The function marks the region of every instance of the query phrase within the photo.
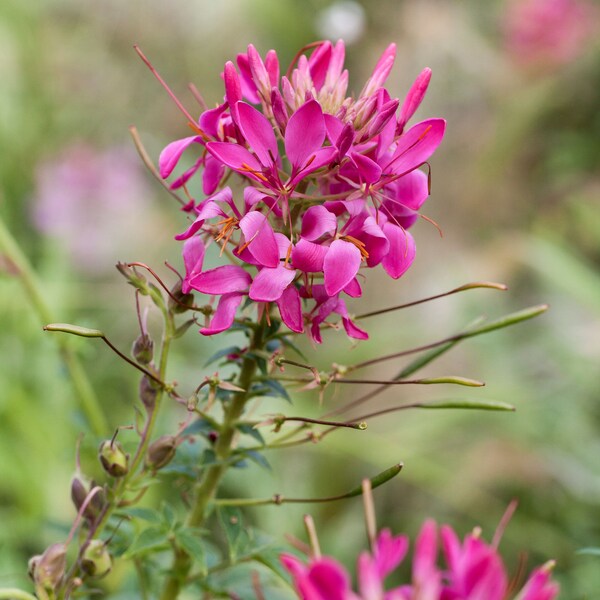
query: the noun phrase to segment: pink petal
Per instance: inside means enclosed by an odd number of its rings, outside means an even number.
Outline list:
[[[403,205],[415,211],[419,209],[429,196],[428,177],[423,171],[417,169],[408,173],[394,182],[395,200],[399,202]]]
[[[267,267],[277,267],[279,264],[279,252],[277,243],[272,229],[265,215],[257,211],[250,211],[241,220],[239,224],[244,236],[249,251],[260,264]]]
[[[208,151],[217,159],[229,167],[257,181],[264,181],[251,173],[251,171],[262,172],[263,167],[259,161],[247,150],[238,144],[223,142],[209,142],[206,146]]]
[[[434,520],[428,520],[423,525],[415,543],[415,553],[413,559],[413,574],[415,581],[420,583],[428,578],[435,569],[435,565],[437,556],[437,529]]]
[[[280,70],[279,60],[275,51],[271,49],[267,53],[265,57],[265,67],[267,71],[269,78],[270,88],[277,88],[279,84]]]
[[[310,241],[314,241],[325,235],[333,235],[337,229],[337,220],[336,215],[329,211],[322,205],[316,205],[307,209],[302,218],[301,237]]]
[[[359,282],[357,278],[354,278],[348,285],[344,287],[343,291],[351,297],[356,298],[362,296],[362,290]]]
[[[264,302],[276,301],[281,297],[286,287],[291,284],[296,274],[295,269],[290,269],[282,265],[275,268],[263,268],[254,279],[249,291],[249,296],[252,300]]]
[[[258,104],[260,101],[257,91],[257,87],[253,80],[248,57],[246,54],[237,54],[237,62],[241,77],[241,81],[242,93],[244,97],[254,104]]]
[[[278,248],[279,256],[280,259],[284,259],[288,257],[290,252],[290,249],[292,245],[288,237],[283,234],[279,232],[275,232],[275,237]]]
[[[178,189],[187,183],[191,177],[195,174],[205,161],[204,157],[200,157],[192,167],[187,170],[169,185],[170,189],[174,190]]]
[[[225,65],[224,70],[223,77],[225,85],[225,97],[230,108],[232,116],[237,123],[237,112],[236,105],[242,98],[242,89],[240,79],[236,69],[232,62],[228,61]]]
[[[221,120],[221,117],[227,108],[227,103],[223,103],[215,108],[204,111],[201,115],[199,121],[200,128],[211,137],[215,139],[219,139],[219,124]]]
[[[324,83],[332,53],[332,42],[326,41],[316,48],[313,52],[308,61],[310,72],[314,87],[318,91],[320,90]]]
[[[416,247],[414,239],[410,233],[391,223],[386,223],[383,227],[383,231],[390,244],[389,251],[383,258],[381,263],[386,272],[394,279],[401,277],[408,269],[414,260],[416,253]]]
[[[325,82],[325,85],[331,89],[335,88],[339,90],[339,79],[342,72],[345,56],[345,46],[343,40],[338,40],[332,51]],[[341,94],[345,95],[345,89]]]
[[[378,61],[375,67],[369,82],[370,85],[379,88],[384,84],[392,69],[395,60],[396,52],[396,44],[391,43],[386,49]]]
[[[398,99],[391,99],[384,103],[378,110],[376,115],[369,126],[368,135],[369,138],[376,136],[381,132],[392,119],[398,107],[399,103]]]
[[[362,552],[359,557],[357,563],[359,590],[362,598],[369,600],[378,600],[382,598],[384,590],[383,583],[383,578],[380,574],[372,557],[366,552]]]
[[[285,144],[286,154],[294,169],[298,170],[303,168],[308,159],[321,147],[325,138],[325,124],[321,107],[317,101],[311,100],[304,104],[292,114],[288,122],[285,135]]]
[[[167,145],[162,151],[159,157],[159,171],[162,178],[165,179],[172,173],[183,153],[192,143],[201,143],[202,139],[200,136],[192,136],[178,140],[177,140]]]
[[[553,600],[558,596],[559,590],[559,585],[550,580],[550,566],[546,565],[535,570],[529,578],[516,600]]]
[[[361,261],[361,254],[358,248],[354,244],[338,239],[331,244],[324,260],[324,277],[325,289],[328,295],[333,296],[338,293],[352,281],[358,272]]]
[[[244,296],[243,294],[235,293],[231,293],[221,296],[216,310],[210,322],[209,326],[200,329],[200,334],[208,336],[220,333],[230,328],[234,321],[236,312]]]
[[[393,536],[389,529],[381,531],[376,541],[375,554],[375,558],[381,578],[385,577],[398,567],[406,555],[409,547],[409,542],[407,536]]]
[[[431,119],[416,124],[400,137],[398,144],[391,161],[384,168],[385,173],[390,172],[398,175],[407,173],[422,165],[430,158],[441,142],[444,135],[446,121],[442,119]]]
[[[252,279],[249,273],[239,266],[235,265],[225,265],[202,272],[190,280],[190,286],[194,289],[200,292],[213,295],[227,294],[233,292],[238,292],[245,291],[250,284]]]
[[[382,171],[381,167],[374,161],[365,155],[355,152],[351,152],[350,157],[357,168],[362,182],[365,183],[371,184],[379,181]]]
[[[414,114],[420,105],[425,95],[430,82],[432,72],[430,68],[425,68],[419,75],[411,87],[406,97],[401,109],[397,125],[399,134],[400,132],[401,134],[406,124]]]
[[[301,238],[293,248],[291,258],[293,266],[305,273],[312,273],[321,272],[323,269],[325,257],[329,249],[326,247]]]
[[[308,595],[302,597],[308,600],[351,600],[350,578],[344,568],[338,563],[332,559],[325,557],[313,562],[308,573],[309,585],[308,590],[314,590],[315,595]]]
[[[238,116],[238,124],[244,137],[263,165],[267,167],[274,164],[278,155],[277,141],[271,124],[265,116],[257,110],[248,104],[243,102],[238,102],[237,106]]]
[[[301,333],[304,331],[301,302],[298,290],[293,286],[289,285],[283,292],[277,303],[282,320],[287,327],[294,332]]]
[[[368,333],[360,328],[348,317],[342,317],[343,325],[348,336],[354,339],[365,340],[369,339]]]
[[[202,175],[203,194],[209,195],[213,194],[217,189],[222,178],[225,172],[225,166],[212,155],[207,155],[205,161],[205,166]]]
[[[186,272],[186,276],[182,284],[182,290],[185,295],[191,291],[191,286],[188,284],[190,279],[201,272],[202,268],[205,251],[205,246],[201,239],[197,236],[184,241],[182,253]]]
[[[247,49],[247,53],[248,61],[253,80],[258,90],[263,92],[271,88],[270,78],[263,61],[255,47],[251,43]]]
[[[291,187],[295,187],[299,181],[310,174],[323,166],[332,162],[338,153],[336,148],[327,146],[317,149],[306,164],[305,168],[298,171],[294,177],[290,181],[288,185]]]
[[[287,126],[288,118],[288,113],[282,96],[277,88],[273,88],[271,94],[271,104],[273,115],[281,133],[284,134]]]
[[[343,131],[345,126],[344,122],[336,117],[326,112],[323,116],[326,127],[327,136],[332,145],[336,143]]]
[[[211,199],[206,199],[197,209],[197,216],[194,222],[183,232],[175,236],[175,240],[184,240],[189,238],[201,229],[206,220],[218,216],[226,216],[220,207]]]
[[[351,227],[347,230],[347,234],[355,237],[365,244],[365,248],[369,256],[366,260],[368,266],[373,267],[379,264],[388,253],[390,248],[390,243],[374,217],[368,216],[363,222],[358,231]]]

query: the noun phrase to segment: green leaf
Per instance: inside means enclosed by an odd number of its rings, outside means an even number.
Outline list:
[[[283,345],[292,350],[300,357],[304,360],[308,360],[304,354],[294,343],[290,341],[287,337],[284,336],[280,338],[280,339]]]
[[[142,531],[138,537],[134,541],[130,547],[124,555],[124,558],[130,558],[141,555],[148,552],[166,548],[168,544],[167,536],[165,530],[159,527],[152,527]]]
[[[527,308],[510,314],[471,330],[458,335],[463,339],[483,334],[520,323],[535,317],[547,311],[549,306],[545,304]]]
[[[195,528],[186,528],[178,530],[175,534],[176,543],[183,549],[194,562],[196,564],[198,564],[202,573],[206,573],[206,555],[204,543],[201,539],[202,530]]]
[[[242,433],[250,436],[256,440],[262,445],[264,445],[265,441],[262,435],[259,430],[255,428],[253,424],[245,423],[237,423],[236,428]]]
[[[282,565],[280,559],[280,555],[287,550],[283,548],[274,548],[272,546],[259,552],[254,555],[254,560],[265,566],[283,580],[289,583],[289,575]]]
[[[260,466],[268,470],[271,470],[271,466],[267,459],[263,455],[263,454],[257,451],[240,449],[240,454],[241,454],[254,462]]]
[[[95,329],[91,329],[75,325],[63,323],[54,323],[46,325],[43,329],[46,331],[57,332],[62,332],[82,337],[93,338],[101,338],[106,337],[102,331]]]
[[[144,520],[157,525],[163,522],[162,518],[158,511],[152,509],[140,507],[128,507],[119,510],[117,515],[122,515],[136,519]]]
[[[228,354],[239,353],[241,352],[239,346],[230,346],[225,348],[218,351],[209,357],[204,364],[205,367],[215,362],[228,355]]]
[[[162,518],[164,523],[168,528],[172,530],[176,524],[177,520],[176,514],[174,510],[171,505],[165,502],[162,506]]]
[[[220,522],[228,543],[228,551],[231,562],[234,562],[241,551],[247,540],[247,535],[243,527],[242,513],[239,508],[225,507],[218,507],[218,513]]]
[[[498,401],[473,400],[461,399],[455,400],[441,400],[424,402],[418,406],[419,408],[430,409],[473,409],[499,411],[514,411],[516,410],[514,406],[510,404]]]
[[[269,393],[262,394],[271,397],[279,397],[284,399],[291,403],[293,403],[285,387],[278,381],[271,379],[267,379],[262,382],[268,389]]]

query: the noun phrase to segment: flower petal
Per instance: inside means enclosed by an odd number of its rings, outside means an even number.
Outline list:
[[[401,134],[406,124],[414,114],[420,105],[424,97],[430,82],[432,72],[430,68],[425,68],[419,75],[411,87],[405,99],[401,109],[397,125],[399,134],[400,132]]]
[[[321,272],[323,269],[325,257],[329,249],[325,246],[301,238],[293,248],[291,258],[293,266],[301,271],[305,273],[312,273]]]
[[[324,260],[324,277],[325,289],[328,295],[333,296],[338,293],[352,281],[358,272],[361,261],[361,254],[358,248],[354,244],[338,239],[331,244]]]
[[[298,290],[294,286],[290,285],[283,292],[280,298],[276,301],[277,303],[282,320],[287,327],[294,332],[301,333],[304,331],[301,302]]]
[[[293,280],[296,274],[295,269],[290,269],[282,265],[275,268],[264,267],[254,279],[250,288],[249,296],[252,300],[264,302],[276,301],[281,297],[285,289]]]
[[[414,239],[410,233],[391,223],[386,223],[383,227],[383,231],[389,242],[389,251],[383,258],[381,263],[386,272],[394,279],[401,277],[408,269],[414,260],[416,253],[416,247]]]
[[[239,224],[248,245],[248,249],[254,257],[262,266],[275,268],[279,265],[279,249],[271,227],[266,216],[258,211],[250,211],[241,220]]]
[[[271,124],[265,116],[253,107],[244,102],[238,102],[236,106],[238,113],[238,124],[244,137],[262,164],[266,167],[272,166],[276,162],[276,158],[279,154],[278,152],[277,141]]]
[[[352,161],[358,169],[358,172],[362,182],[371,184],[379,181],[382,171],[381,167],[373,160],[366,156],[357,152],[351,152],[350,155]]]
[[[239,144],[224,142],[210,142],[206,144],[207,150],[217,159],[229,167],[243,174],[252,179],[263,182],[263,180],[252,173],[252,171],[261,172],[263,167],[259,161],[247,150]]]
[[[208,326],[200,329],[200,333],[207,336],[217,334],[230,328],[235,318],[235,314],[244,296],[243,294],[235,293],[230,293],[221,296],[216,310]]]
[[[200,292],[213,295],[227,294],[233,292],[238,292],[245,291],[250,284],[252,279],[249,273],[239,266],[235,265],[226,265],[205,271],[197,275],[190,280],[190,286],[194,289]]]
[[[201,272],[202,268],[205,251],[205,246],[200,237],[195,236],[185,241],[182,252],[186,273],[186,275],[182,284],[182,290],[184,294],[189,293],[192,289],[189,283],[190,279]]]
[[[329,211],[322,205],[317,205],[307,209],[302,218],[301,237],[310,241],[314,241],[327,234],[331,236],[335,234],[337,227],[337,220],[336,215]]]
[[[322,146],[326,132],[322,109],[319,103],[315,100],[309,100],[292,114],[288,122],[285,135],[285,147],[287,156],[295,170],[302,169],[309,158]]]
[[[192,136],[177,140],[167,145],[162,151],[159,157],[159,171],[162,178],[165,179],[172,173],[183,153],[192,143],[201,143],[202,138],[199,136]]]

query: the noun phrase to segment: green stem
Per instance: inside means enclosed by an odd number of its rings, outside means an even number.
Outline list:
[[[229,404],[225,408],[223,420],[214,449],[218,462],[205,469],[202,477],[195,486],[194,501],[186,522],[187,527],[198,527],[202,525],[206,517],[208,505],[213,500],[220,483],[227,469],[228,459],[232,453],[237,424],[244,411],[245,406],[248,401],[257,366],[255,359],[250,356],[246,356],[243,362],[237,384],[244,391],[236,393]],[[186,580],[192,565],[191,557],[181,550],[177,549],[171,571],[160,596],[160,600],[176,600],[183,584]],[[255,329],[250,345],[250,350],[260,350],[263,345],[264,326],[260,325]]]
[[[61,356],[70,374],[71,379],[82,408],[91,429],[97,436],[106,435],[109,428],[106,418],[91,384],[77,356],[70,346],[68,341],[58,336],[57,341]],[[0,249],[7,257],[16,269],[23,288],[37,314],[44,325],[53,322],[50,310],[41,291],[41,286],[29,261],[6,226],[2,218],[0,218]]]
[[[5,588],[0,590],[0,599],[19,600],[37,600],[36,597],[29,593],[19,589],[15,588]]]

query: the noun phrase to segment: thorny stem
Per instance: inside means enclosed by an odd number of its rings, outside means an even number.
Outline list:
[[[193,505],[186,522],[186,527],[198,527],[202,525],[206,518],[208,506],[213,499],[227,468],[228,459],[232,453],[237,423],[242,415],[246,404],[250,398],[250,393],[257,366],[256,361],[251,352],[244,359],[236,385],[243,390],[234,394],[229,404],[225,407],[223,420],[220,427],[219,436],[213,448],[218,462],[206,468],[201,478],[195,487]],[[159,600],[175,600],[178,596],[192,566],[191,557],[181,549],[177,549],[170,574],[166,581]],[[249,350],[261,350],[264,344],[264,322],[255,329],[249,346]]]
[[[62,339],[59,335],[57,342],[61,356],[69,372],[72,383],[80,402],[81,408],[85,415],[89,425],[94,434],[99,436],[104,434],[109,427],[99,401],[80,361],[72,349],[68,340]],[[51,312],[41,291],[41,286],[33,269],[27,258],[1,218],[0,219],[0,251],[7,257],[14,267],[28,298],[43,324],[52,322]]]

